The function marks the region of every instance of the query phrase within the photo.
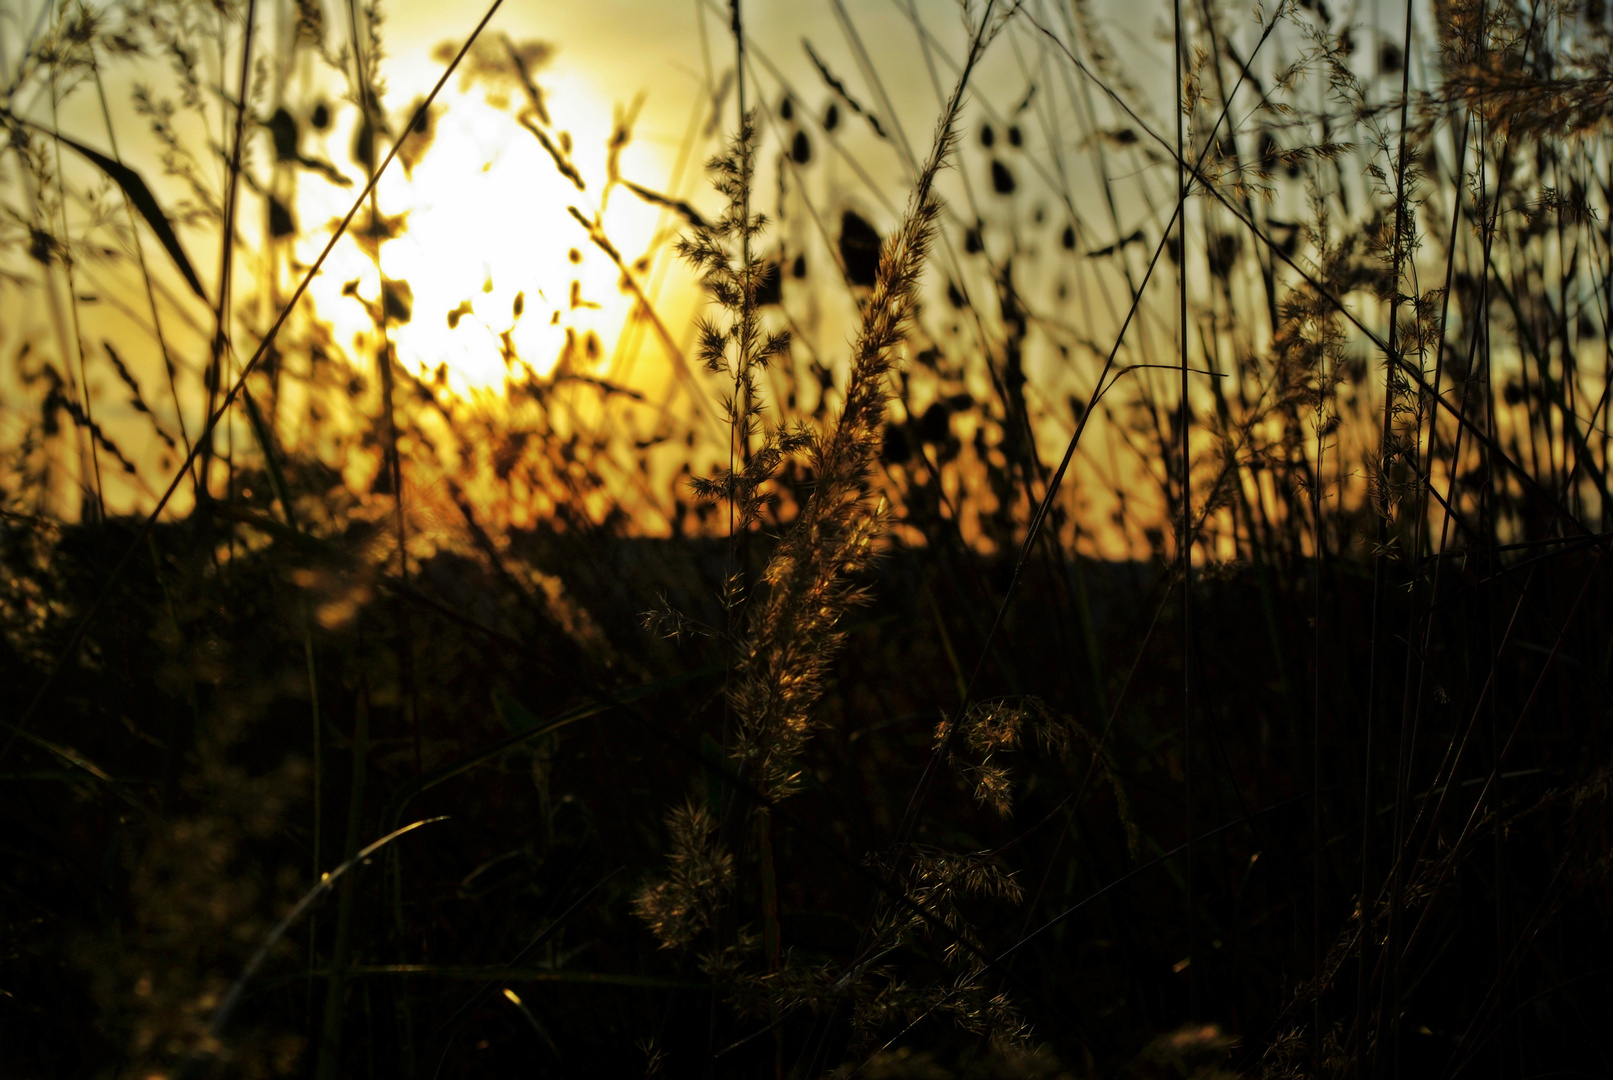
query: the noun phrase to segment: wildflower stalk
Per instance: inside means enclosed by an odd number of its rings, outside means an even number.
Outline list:
[[[767,588],[750,607],[726,698],[735,725],[733,753],[741,778],[776,801],[795,791],[798,775],[792,763],[810,737],[812,708],[824,692],[832,662],[845,641],[839,620],[868,593],[855,579],[871,565],[883,511],[868,500],[869,479],[881,449],[890,375],[918,302],[918,283],[935,235],[940,208],[932,187],[956,146],[955,130],[969,76],[991,38],[993,5],[988,5],[957,83],[938,122],[930,153],[917,179],[901,222],[882,249],[876,281],[862,303],[862,320],[854,341],[844,406],[831,432],[819,438],[802,428],[772,430],[749,461],[725,477],[695,481],[696,494],[729,499],[741,525],[748,525],[766,503],[759,489],[788,453],[805,449],[815,483],[809,498],[775,549],[760,578]],[[745,308],[760,280],[756,269],[736,273],[726,253],[726,239],[756,234],[761,218],[745,212],[739,184],[748,182],[755,128],[746,116],[727,156],[712,163],[718,189],[729,197],[729,209],[713,226],[697,228],[678,250],[703,273],[708,291],[737,317],[726,330],[704,320],[699,328],[700,354],[710,370],[734,372],[737,392],[726,404],[733,424],[741,400],[753,401],[752,373],[788,348],[788,334],[763,336]],[[638,910],[666,947],[691,941],[700,900],[677,885],[688,873],[675,873],[672,880],[650,884],[639,896]],[[726,880],[714,867],[729,857],[720,847],[699,858],[716,823],[697,822],[698,812],[691,808],[675,819],[673,868],[703,861],[713,867],[706,881]]]
[[[153,333],[161,353],[181,438],[188,454],[191,444],[177,390],[177,379],[173,356],[168,344],[152,281],[152,275],[144,253],[144,246],[136,224],[135,209],[131,200],[125,195],[124,206],[131,244],[135,253],[152,323]],[[90,57],[99,105],[105,126],[113,160],[122,166],[123,162],[116,136],[116,127],[112,121],[99,65],[92,48]]]
[[[1192,499],[1191,479],[1188,344],[1187,267],[1185,207],[1187,192],[1184,128],[1185,113],[1192,107],[1185,101],[1182,62],[1185,48],[1180,0],[1174,0],[1173,19],[1176,98],[1175,106],[1176,214],[1177,256],[1178,342],[1180,366],[1180,501],[1179,514],[1181,533],[1178,543],[1182,581],[1182,630],[1181,653],[1183,688],[1183,731],[1182,764],[1184,779],[1185,825],[1188,846],[1186,858],[1187,971],[1189,994],[1189,1020],[1196,1019],[1198,1012],[1198,971],[1193,967],[1196,884],[1195,880],[1192,694],[1192,536],[1190,532]]]
[[[316,1058],[315,1075],[318,1080],[329,1080],[340,1074],[340,1054],[348,962],[352,945],[355,897],[352,878],[342,882],[335,924],[336,928]],[[370,701],[367,679],[361,671],[359,694],[356,698],[348,817],[343,862],[350,862],[358,852],[363,820],[363,802],[370,734]]]
[[[231,294],[235,248],[234,237],[242,159],[252,66],[256,0],[249,0],[244,16],[239,85],[237,89],[235,119],[225,204],[221,224],[220,269],[214,307],[214,329],[206,375],[208,417],[219,411],[219,396],[224,387],[223,376],[224,355],[230,342]],[[211,462],[215,449],[213,432],[209,430],[198,440],[201,445],[201,461],[195,475],[197,502],[205,503],[211,500],[210,483]],[[226,395],[225,406],[230,402]]]
[[[93,434],[96,428],[93,407],[93,398],[86,368],[78,295],[67,220],[67,197],[61,162],[61,142],[59,135],[54,139],[58,166],[56,173],[58,204],[62,233],[62,266],[67,287],[74,348],[70,351],[77,356],[83,410],[92,436],[88,441],[93,469],[94,487],[98,520],[104,523],[106,519],[106,506],[98,446]],[[56,70],[50,74],[52,129],[59,132],[60,126],[58,112],[59,96]],[[63,341],[63,367],[68,370],[69,351]]]
[[[940,206],[932,194],[934,181],[955,145],[954,128],[968,74],[984,45],[980,40],[938,124],[932,150],[911,195],[902,222],[882,251],[876,283],[864,302],[862,324],[855,339],[844,407],[832,433],[812,445],[810,462],[815,481],[813,493],[763,571],[768,592],[754,612],[740,655],[729,701],[740,729],[737,756],[743,769],[764,789],[780,795],[792,789],[795,777],[788,763],[804,745],[810,726],[809,710],[823,692],[829,664],[844,642],[838,620],[867,594],[852,579],[871,564],[882,513],[867,502],[868,481],[881,446],[885,408],[891,392],[888,379],[918,300],[917,284],[934,237]]]

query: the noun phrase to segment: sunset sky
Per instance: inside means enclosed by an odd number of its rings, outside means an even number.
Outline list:
[[[732,73],[734,47],[719,5],[604,2],[575,5],[538,5],[511,0],[495,16],[486,35],[549,43],[553,56],[537,73],[559,128],[572,134],[579,170],[595,179],[589,191],[576,192],[505,110],[487,107],[481,89],[450,86],[434,152],[411,179],[395,166],[379,187],[383,213],[409,212],[407,236],[384,246],[383,269],[412,283],[418,308],[436,315],[475,295],[483,308],[508,310],[516,292],[541,293],[571,326],[601,330],[622,318],[614,274],[602,259],[569,260],[570,249],[590,247],[566,206],[596,212],[613,112],[641,103],[622,174],[638,183],[710,206],[700,165],[734,124],[734,94],[714,103],[711,90]],[[746,14],[752,44],[751,105],[762,104],[764,137],[782,127],[776,113],[787,83],[798,94],[800,126],[815,138],[822,189],[887,223],[902,199],[910,156],[923,154],[941,93],[949,87],[963,32],[953,4],[758,4]],[[405,2],[382,5],[384,105],[396,122],[442,72],[433,50],[473,28],[482,9]],[[106,81],[122,152],[168,202],[184,194],[161,170],[159,149],[127,102],[136,80],[163,94],[163,64],[149,60],[106,67]],[[358,110],[337,105],[330,129],[321,135],[307,125],[310,107],[342,93],[336,73],[306,60],[287,80],[286,100],[303,125],[305,148],[356,176],[346,151]],[[891,130],[886,140],[849,113],[835,134],[841,156],[833,155],[814,126],[834,96],[807,56],[806,41]],[[674,220],[621,192],[606,221],[623,250],[641,255]],[[344,213],[354,192],[305,178],[296,207],[305,237],[298,254],[315,255],[323,238],[314,223]],[[1009,109],[1029,83],[1014,70],[1018,50],[1004,47],[974,81],[980,111]],[[61,131],[92,147],[109,148],[93,86],[79,85],[59,105]],[[414,345],[425,354],[459,358],[455,372],[473,384],[496,380],[497,372],[479,369],[476,345],[420,334]],[[363,275],[365,256],[345,243],[334,253],[321,286]],[[210,289],[217,259],[201,229],[179,231]],[[336,304],[340,290],[315,286],[314,300],[342,331],[344,319],[365,319],[358,304]],[[43,123],[51,115],[48,88],[42,79],[19,111]],[[596,317],[571,318],[570,279],[581,279],[583,300],[605,305]],[[559,332],[544,334],[531,318],[530,350],[552,352]],[[334,50],[346,40],[345,21],[331,14],[327,39]],[[286,26],[285,12],[260,17],[259,56],[266,31]],[[238,26],[226,66],[230,84],[236,79]],[[923,50],[914,21],[922,22],[933,52]],[[203,70],[217,76],[217,57],[202,55]],[[269,140],[259,139],[260,166]],[[878,89],[865,75],[878,70]],[[480,293],[490,276],[495,291]]]
[[[438,315],[475,294],[483,308],[508,310],[516,292],[542,295],[570,326],[603,331],[624,314],[612,270],[597,258],[571,264],[570,249],[590,246],[565,207],[596,211],[613,111],[640,105],[632,143],[622,160],[624,177],[710,206],[699,164],[733,125],[734,95],[728,92],[715,116],[712,89],[732,73],[733,49],[724,5],[603,1],[589,4],[539,5],[511,0],[496,15],[486,34],[550,44],[553,57],[537,72],[559,127],[573,135],[579,169],[595,178],[590,191],[578,192],[550,166],[541,148],[476,88],[463,92],[457,79],[443,98],[448,110],[432,153],[411,181],[397,167],[380,185],[383,213],[409,212],[407,236],[385,246],[384,270],[411,282],[418,308]],[[902,200],[911,158],[922,155],[941,96],[950,85],[962,40],[961,17],[952,3],[863,2],[753,5],[745,12],[751,47],[750,104],[763,106],[763,138],[786,127],[775,113],[789,86],[802,110],[797,123],[815,141],[820,196],[854,204],[881,225],[889,222]],[[396,121],[441,73],[433,50],[474,27],[482,9],[400,1],[382,5],[384,105]],[[162,172],[159,149],[127,102],[137,80],[163,94],[164,65],[155,59],[107,65],[106,81],[121,150],[164,199],[183,194]],[[306,59],[287,81],[285,95],[311,149],[353,174],[346,150],[358,110],[337,107],[330,130],[320,136],[307,126],[309,108],[342,92],[336,73]],[[1022,30],[1009,34],[974,80],[973,122],[1007,113],[1036,80],[1037,44]],[[612,203],[606,224],[623,249],[642,255],[675,220],[622,192]],[[849,112],[835,134],[835,153],[816,127],[834,96],[807,54],[807,44],[890,131],[884,140]],[[353,192],[307,178],[298,191],[298,216],[310,257],[322,239],[314,223],[344,213]],[[453,360],[456,373],[472,384],[497,380],[478,345],[419,332],[399,347]],[[321,312],[337,321],[365,318],[358,304],[338,304],[339,284],[364,273],[362,252],[343,244],[313,294]],[[92,147],[109,148],[94,88],[80,84],[59,105],[60,130]],[[24,115],[45,124],[52,109],[47,85],[40,81],[17,99]],[[180,234],[198,267],[216,266],[215,238],[182,228]],[[529,349],[552,352],[560,330],[530,320]],[[290,3],[260,18],[259,57],[266,32],[284,37]],[[596,315],[573,318],[568,291],[571,278],[582,281],[582,300],[604,305]],[[14,8],[2,50],[12,62],[26,14]],[[345,21],[332,8],[326,39],[334,50],[346,40]],[[239,26],[228,45],[227,80],[235,81]],[[1123,40],[1144,28],[1122,20],[1111,28]],[[202,55],[202,68],[217,79],[217,56]],[[11,291],[0,302],[15,311],[19,296]],[[213,100],[212,123],[222,121]]]
[[[506,0],[482,38],[491,49],[508,40],[530,50],[557,141],[569,140],[581,190],[518,121],[520,89],[456,76],[445,90],[430,149],[411,171],[396,161],[377,186],[378,209],[401,226],[380,248],[380,273],[409,287],[409,320],[392,317],[388,339],[410,371],[443,372],[455,393],[498,393],[517,353],[529,374],[545,377],[568,345],[598,375],[632,386],[688,416],[692,399],[673,390],[676,350],[686,350],[699,294],[671,250],[684,220],[617,185],[603,206],[609,136],[618,116],[636,117],[618,165],[622,179],[713,212],[717,204],[702,166],[735,127],[734,49],[726,4],[608,1],[551,5]],[[758,208],[775,218],[767,250],[805,255],[822,284],[784,306],[808,355],[841,364],[855,308],[829,257],[848,210],[886,231],[896,219],[963,50],[965,32],[958,4],[912,0],[817,0],[746,6],[748,105],[759,109],[762,138]],[[972,79],[959,163],[941,182],[950,224],[928,276],[939,300],[949,281],[968,291],[992,289],[985,267],[961,251],[970,220],[988,221],[987,254],[1018,261],[1016,289],[1068,329],[1068,341],[1091,351],[1118,323],[1128,287],[1111,262],[1079,258],[1135,234],[1157,238],[1172,199],[1173,171],[1145,138],[1117,148],[1106,193],[1091,150],[1105,128],[1129,122],[1079,76],[1036,22],[1015,19]],[[233,303],[237,335],[263,329],[363,185],[351,149],[360,114],[339,71],[304,49],[295,65],[275,65],[296,25],[294,3],[259,4],[260,113],[283,101],[303,165],[274,169],[270,124],[262,115],[247,148]],[[0,350],[12,355],[26,341],[70,356],[73,319],[89,356],[83,374],[110,430],[136,418],[96,350],[97,341],[122,341],[130,369],[170,414],[144,288],[133,261],[80,260],[72,286],[81,303],[70,311],[62,272],[40,291],[37,265],[11,255],[15,283],[0,287]],[[443,71],[444,44],[462,42],[486,9],[402,0],[381,5],[383,107],[395,130]],[[137,84],[174,100],[173,70],[162,56],[107,61],[104,82],[118,150],[177,221],[195,200],[184,179],[164,173],[164,151],[132,104]],[[363,363],[382,286],[373,258],[350,236],[336,245],[301,309],[330,327],[333,345]],[[1134,84],[1120,90],[1162,132],[1170,94],[1168,13],[1101,6],[1093,11]],[[141,227],[179,377],[178,406],[195,429],[206,407],[202,381],[212,318]],[[1025,359],[1036,406],[1059,418],[1038,433],[1053,454],[1068,434],[1067,395],[1089,390],[1090,379],[1041,340]],[[84,161],[66,151],[70,235],[89,237],[93,219],[122,228],[120,200]],[[216,148],[196,158],[201,187],[222,192],[229,131],[215,91],[206,98],[206,124],[182,108],[174,127],[186,145]],[[81,76],[56,107],[57,130],[100,152],[113,148],[94,82]],[[198,58],[203,83],[234,87],[239,78],[240,24],[222,29],[206,7],[190,9],[210,46]],[[668,332],[629,317],[634,304],[618,273],[571,211],[600,222]],[[219,271],[217,226],[201,215],[176,230],[211,299]],[[268,266],[263,253],[269,188],[290,201],[295,265]],[[952,316],[936,302],[923,329],[976,341],[995,332],[990,320]],[[13,99],[15,111],[50,131],[51,85],[40,75]],[[32,14],[8,6],[1,52],[13,69]],[[1145,310],[1135,347],[1172,346],[1170,321]],[[326,5],[324,43],[333,56],[350,39],[346,9]],[[131,422],[132,453],[168,458],[145,424]],[[1057,37],[1068,11],[1038,3],[1026,9]],[[117,501],[131,506],[150,494],[129,483]],[[1144,245],[1120,244],[1122,257],[1146,264]],[[1010,191],[997,186],[999,162],[1014,176]],[[0,174],[19,203],[12,162]],[[13,438],[19,418],[0,416]],[[99,220],[89,211],[99,184]]]

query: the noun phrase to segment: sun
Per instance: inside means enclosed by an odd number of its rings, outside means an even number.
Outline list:
[[[310,288],[317,315],[331,326],[336,342],[358,358],[375,353],[372,311],[382,296],[383,276],[394,298],[386,329],[397,358],[409,371],[431,375],[444,368],[453,390],[501,389],[507,377],[547,376],[568,344],[582,361],[605,357],[633,307],[615,263],[592,243],[570,208],[591,220],[599,213],[613,113],[580,79],[561,76],[546,81],[552,112],[551,146],[568,154],[585,186],[563,175],[550,151],[508,109],[498,108],[477,91],[444,90],[429,149],[409,172],[396,159],[376,187],[380,218],[395,223],[376,260],[352,236],[341,239]],[[658,212],[621,190],[610,199],[605,228],[616,249],[629,261],[648,249],[655,235]],[[309,224],[340,219],[359,189],[312,183],[298,205],[300,218]],[[299,258],[309,263],[328,239],[328,229],[313,229],[299,246]],[[351,132],[333,132],[328,145],[346,146]],[[365,208],[350,228],[357,231],[369,216]]]

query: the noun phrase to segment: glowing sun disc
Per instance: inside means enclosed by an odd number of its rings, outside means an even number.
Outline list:
[[[612,119],[595,96],[571,80],[557,79],[551,100],[560,105],[555,120],[572,131],[573,159],[590,187],[585,192],[559,173],[547,151],[509,113],[490,106],[478,94],[447,94],[430,149],[408,177],[396,160],[376,188],[382,217],[407,214],[403,232],[380,247],[381,272],[390,280],[407,283],[413,306],[407,323],[389,319],[388,336],[400,362],[409,370],[433,372],[445,364],[452,389],[501,388],[507,375],[526,376],[505,362],[505,335],[524,365],[540,376],[550,373],[571,333],[580,344],[594,334],[607,350],[630,310],[630,300],[619,290],[619,273],[566,209],[575,206],[591,219],[597,207]],[[343,238],[310,289],[320,317],[330,323],[336,342],[345,350],[362,341],[352,358],[359,364],[374,356],[373,323],[365,305],[342,291],[355,281],[357,297],[374,303],[382,287],[375,263],[353,239]],[[618,197],[609,204],[608,233],[627,257],[643,250],[652,237],[657,212],[637,201]],[[339,217],[349,205],[354,191],[309,183],[298,205],[302,220],[311,224]],[[299,244],[299,258],[311,259],[329,234],[316,229]],[[331,147],[348,145],[350,128],[329,138]],[[351,229],[361,229],[367,210],[356,217]]]

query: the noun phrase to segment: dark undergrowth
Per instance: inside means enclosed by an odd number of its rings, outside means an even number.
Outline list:
[[[7,781],[7,1070],[16,1075],[95,1075],[127,1057],[182,1058],[262,937],[304,889],[317,842],[327,864],[403,822],[444,817],[390,847],[278,946],[228,1028],[230,1072],[305,1068],[343,922],[348,952],[339,1072],[429,1072],[446,1056],[446,1075],[644,1069],[646,1054],[737,1075],[866,1059],[886,1040],[931,1056],[930,1065],[878,1054],[874,1075],[939,1075],[940,1061],[982,1060],[979,1034],[923,1004],[773,1002],[764,979],[723,986],[695,957],[658,950],[631,904],[644,879],[663,872],[663,810],[693,798],[718,816],[733,785],[708,721],[723,684],[723,654],[711,638],[646,643],[638,598],[660,594],[694,618],[721,620],[722,543],[533,533],[514,537],[510,559],[566,575],[591,625],[585,646],[553,610],[471,558],[444,554],[421,563],[409,582],[371,574],[372,600],[338,630],[317,630],[325,836],[315,839],[301,572],[350,575],[340,552],[280,540],[204,574],[195,523],[159,529],[37,726],[86,763],[76,770],[31,742],[13,749]],[[1012,1000],[1041,1055],[1010,1070],[1156,1074],[1206,1068],[1308,1076],[1304,1033],[1319,1008],[1330,1033],[1325,1067],[1341,1072],[1358,998],[1360,852],[1384,847],[1395,825],[1392,789],[1363,804],[1365,680],[1373,592],[1369,566],[1335,563],[1323,573],[1328,664],[1310,680],[1311,583],[1301,571],[1264,584],[1252,570],[1197,584],[1194,902],[1187,922],[1179,609],[1160,566],[1088,562],[1032,566],[1020,587],[1043,602],[1011,610],[975,697],[1012,704],[1071,732],[1066,743],[993,750],[990,760],[1013,771],[1013,816],[994,814],[961,768],[943,778],[908,844],[917,852],[987,853],[1024,895],[959,898],[973,936],[993,958],[1036,932],[983,976]],[[1431,615],[1419,741],[1462,755],[1450,781],[1404,796],[1431,818],[1404,900],[1414,977],[1399,989],[1402,1067],[1435,1073],[1462,1049],[1488,1070],[1501,1049],[1548,1071],[1599,1069],[1596,974],[1605,967],[1606,771],[1585,749],[1604,694],[1603,575],[1586,554],[1562,557],[1550,575],[1454,567],[1448,601]],[[963,674],[951,659],[982,649],[985,611],[1007,586],[1007,561],[898,548],[880,562],[800,763],[788,819],[770,825],[776,893],[738,876],[725,899],[740,935],[777,920],[782,971],[844,970],[878,893],[866,853],[889,853]],[[13,541],[8,564],[65,617],[38,627],[36,641],[55,641],[92,596],[134,525],[68,527],[50,538],[48,570]],[[878,959],[878,986],[958,987],[939,929]],[[5,658],[8,686],[38,682],[37,661],[13,647]],[[1319,750],[1322,850],[1313,848],[1312,787]],[[1310,988],[1319,926],[1327,967],[1319,1002]],[[404,635],[422,643],[407,679],[399,663]],[[1402,669],[1377,705],[1387,713],[1404,693]],[[1522,596],[1508,656],[1491,661]],[[734,841],[739,866],[755,860],[755,836]]]

